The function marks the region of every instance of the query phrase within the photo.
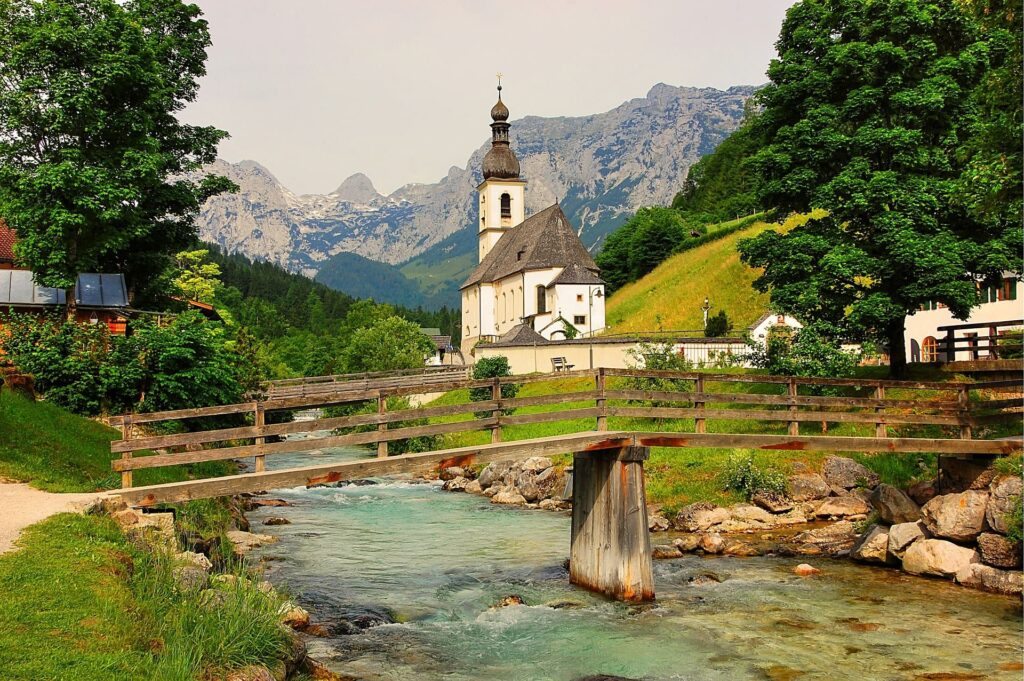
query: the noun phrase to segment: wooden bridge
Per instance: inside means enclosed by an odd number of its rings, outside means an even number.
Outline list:
[[[123,439],[112,442],[111,451],[122,455],[111,464],[122,476],[121,496],[131,504],[141,506],[408,472],[423,473],[451,466],[479,465],[534,455],[574,454],[574,493],[570,579],[575,583],[625,601],[654,598],[642,465],[652,447],[712,448],[846,452],[927,452],[960,457],[993,457],[1021,449],[1021,439],[985,440],[974,437],[986,422],[1022,412],[1021,400],[990,398],[990,390],[1020,389],[1020,380],[977,383],[808,378],[722,373],[597,369],[472,381],[456,373],[423,374],[423,380],[375,376],[310,382],[317,387],[307,392],[269,392],[267,398],[249,403],[114,417],[111,424],[122,428]],[[133,488],[134,470],[246,458],[255,459],[255,472]],[[376,457],[267,471],[266,456],[353,445],[376,446]],[[138,426],[173,420],[187,421],[228,415],[253,424],[168,435],[139,435]],[[422,393],[474,389],[490,399],[388,411],[388,400]],[[283,423],[266,423],[267,412],[358,404],[362,413]],[[430,437],[435,443],[456,435],[485,442],[388,457],[388,443]],[[511,398],[502,397],[503,385],[557,381],[563,392]],[[522,425],[564,422],[562,435],[504,441]],[[837,426],[850,434],[829,434]],[[279,440],[300,433],[307,438]]]

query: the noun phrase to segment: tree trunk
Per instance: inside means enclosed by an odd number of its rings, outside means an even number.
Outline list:
[[[892,322],[887,330],[887,335],[889,348],[890,364],[890,377],[898,379],[905,378],[907,373],[907,361],[905,343],[905,317],[902,317],[897,321]]]
[[[76,292],[77,294],[76,286],[77,282],[66,289],[65,288],[66,302],[66,318],[71,321],[75,320],[77,309]]]

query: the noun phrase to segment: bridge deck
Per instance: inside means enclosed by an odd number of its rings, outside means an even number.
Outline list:
[[[1022,448],[1022,437],[993,440],[847,437],[706,433],[607,431],[589,431],[579,433],[378,458],[371,458],[302,467],[122,489],[115,492],[131,505],[148,506],[279,488],[314,485],[398,473],[422,473],[450,466],[479,464],[537,456],[638,447],[686,447],[849,452],[925,452],[961,456],[993,456],[1009,454]]]

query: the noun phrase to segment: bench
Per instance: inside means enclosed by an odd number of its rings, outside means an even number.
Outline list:
[[[554,372],[567,371],[573,369],[575,365],[569,363],[565,357],[554,357],[551,359],[552,367]]]

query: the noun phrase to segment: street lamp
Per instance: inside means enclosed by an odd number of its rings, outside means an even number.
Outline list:
[[[588,320],[588,334],[590,339],[589,350],[589,360],[590,368],[594,369],[593,348],[593,302],[595,297],[600,300],[603,296],[602,287],[598,286],[596,287],[588,287],[588,299],[589,303]]]

